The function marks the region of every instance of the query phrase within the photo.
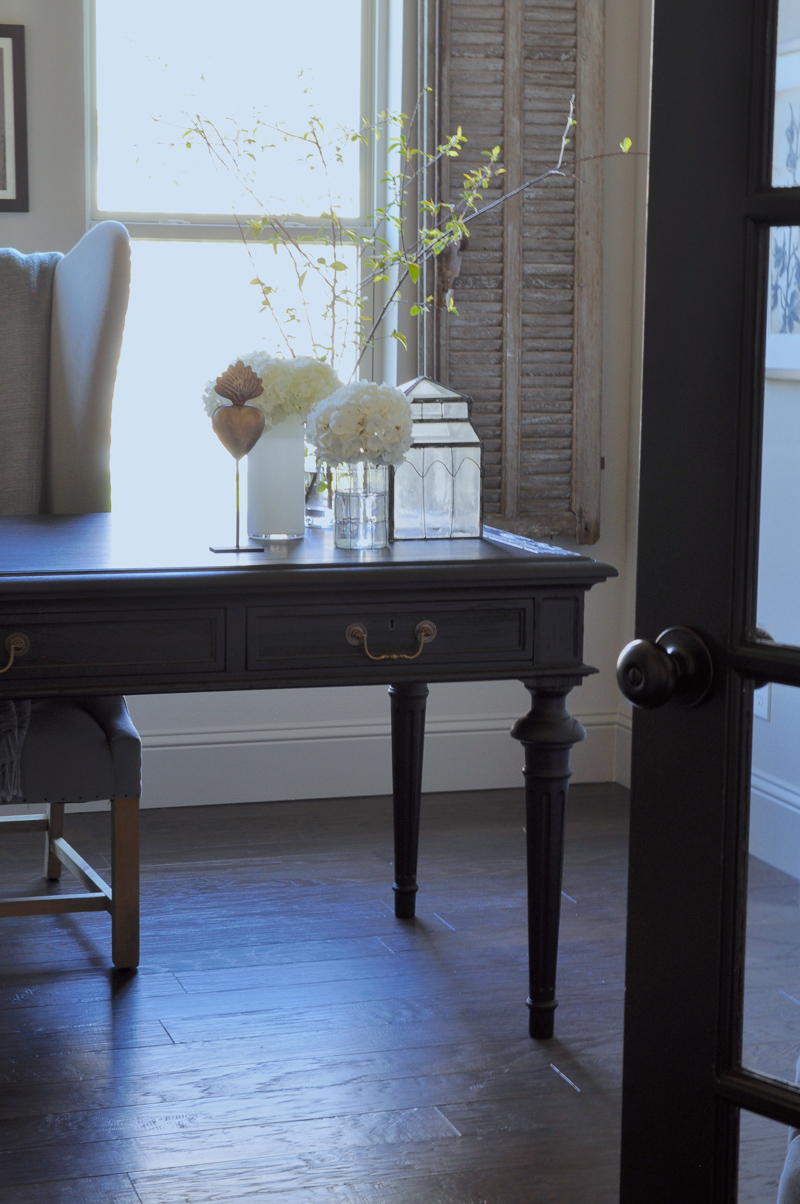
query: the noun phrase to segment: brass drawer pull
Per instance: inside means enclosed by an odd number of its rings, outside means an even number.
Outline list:
[[[369,659],[374,661],[393,660],[414,660],[421,654],[424,644],[433,641],[437,634],[437,628],[431,620],[423,620],[417,624],[414,634],[418,640],[418,648],[412,653],[387,653],[375,655],[369,651],[367,643],[367,630],[365,625],[357,622],[349,625],[345,633],[346,638],[349,643],[356,646],[361,646]]]
[[[13,665],[16,657],[24,656],[28,651],[30,647],[30,642],[27,636],[21,633],[13,633],[6,639],[5,644],[6,649],[9,653],[9,658],[8,662],[3,669],[0,669],[0,674],[7,672]]]

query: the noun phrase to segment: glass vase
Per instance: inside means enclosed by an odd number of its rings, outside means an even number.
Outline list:
[[[336,547],[344,549],[370,550],[385,548],[388,543],[388,466],[368,463],[357,463],[339,466],[335,469],[334,522],[334,541]]]
[[[304,420],[300,414],[292,414],[282,422],[266,430],[248,455],[247,496],[247,526],[249,537],[259,541],[300,539],[305,533],[305,505]]]

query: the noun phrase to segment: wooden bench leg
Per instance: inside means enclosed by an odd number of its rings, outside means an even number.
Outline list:
[[[112,923],[112,961],[116,968],[136,968],[139,963],[139,798],[116,798],[111,801],[111,833],[112,889],[111,915]]]
[[[60,879],[62,870],[62,863],[53,852],[51,846],[51,841],[63,837],[64,825],[65,804],[60,803],[47,804],[48,818],[48,826],[45,837],[45,861],[44,870],[45,876],[48,880],[55,881]]]

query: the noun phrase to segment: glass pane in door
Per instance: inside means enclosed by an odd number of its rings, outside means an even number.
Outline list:
[[[800,595],[800,541],[795,536],[797,518],[800,514],[800,306],[800,227],[776,227],[770,230],[769,284],[765,349],[765,379],[760,512],[757,623],[776,642],[800,646],[800,608],[795,601]]]
[[[740,1115],[739,1164],[737,1204],[777,1204],[780,1190],[782,1202],[800,1198],[800,1140],[794,1140],[798,1131],[753,1113],[742,1111]]]
[[[794,1084],[800,1055],[800,739],[800,689],[771,683],[755,692],[752,749],[743,1044],[743,1065]]]
[[[777,187],[800,186],[800,0],[780,0],[778,18],[772,169],[772,184]]]

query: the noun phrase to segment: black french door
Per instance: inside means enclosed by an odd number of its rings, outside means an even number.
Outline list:
[[[682,1204],[756,1200],[800,1201],[800,1140],[787,1144],[788,1126],[800,1126],[800,1092],[794,1078],[800,1043],[800,782],[800,621],[800,458],[800,3],[796,0],[655,0],[636,637],[648,642],[629,654],[627,691],[649,705],[634,713],[634,734],[621,1192],[622,1204]],[[677,636],[656,637],[672,627],[689,628],[709,650],[713,681],[700,702],[691,685],[702,673]]]

